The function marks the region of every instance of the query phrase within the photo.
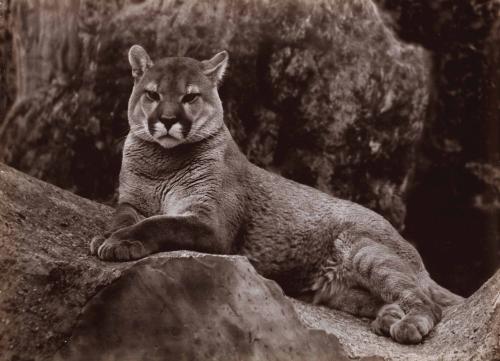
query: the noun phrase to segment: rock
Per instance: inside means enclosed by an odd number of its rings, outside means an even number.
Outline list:
[[[11,105],[15,95],[14,81],[15,71],[13,64],[4,60],[12,57],[11,51],[12,49],[12,40],[8,31],[7,23],[7,4],[3,1],[0,5],[0,59],[2,59],[2,66],[0,70],[0,89],[2,89],[2,96],[0,100],[0,125],[3,118],[4,118],[10,105]]]
[[[310,305],[285,297],[277,284],[258,275],[248,261],[240,256],[208,255],[189,252],[161,253],[136,262],[116,263],[103,262],[88,254],[88,242],[92,235],[101,233],[111,213],[110,208],[92,202],[25,175],[0,163],[0,345],[0,353],[3,360],[108,360],[221,359],[258,360],[344,360],[351,359],[376,360],[493,360],[499,357],[500,305],[500,271],[463,304],[446,310],[443,320],[422,345],[404,346],[370,332],[368,320],[361,320],[335,310]]]
[[[221,90],[227,122],[237,142],[252,161],[301,182],[361,203],[381,213],[397,227],[402,229],[405,215],[404,195],[411,184],[415,152],[419,142],[425,118],[428,95],[429,66],[424,49],[400,42],[384,24],[375,5],[368,0],[338,1],[316,0],[288,0],[270,3],[266,0],[217,1],[210,5],[201,2],[147,1],[116,1],[96,6],[96,0],[69,1],[57,6],[25,6],[28,0],[12,3],[12,31],[31,60],[21,69],[18,88],[30,89],[10,112],[0,128],[0,158],[16,168],[87,197],[104,200],[114,193],[120,161],[120,140],[127,131],[126,104],[132,84],[126,52],[133,43],[142,44],[155,59],[167,56],[188,56],[204,59],[225,48],[230,52],[230,68]],[[35,44],[30,43],[34,25],[40,27],[44,38]],[[31,78],[36,84],[26,84]]]
[[[83,305],[103,286],[115,279],[120,270],[126,268],[125,264],[104,264],[88,256],[88,238],[103,231],[112,209],[76,196],[71,193],[29,177],[0,164],[0,352],[2,360],[21,360],[46,359],[64,344],[64,340],[71,334],[74,323]]]
[[[174,252],[151,257],[139,262],[121,274],[119,278],[93,297],[84,307],[71,338],[55,359],[67,361],[78,360],[166,360],[304,360],[314,355],[314,360],[348,360],[335,337],[323,331],[309,329],[301,323],[290,301],[286,299],[277,284],[258,275],[246,258],[233,256],[215,256],[184,252]]]

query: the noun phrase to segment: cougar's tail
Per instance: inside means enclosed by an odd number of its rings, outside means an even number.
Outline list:
[[[427,281],[430,295],[432,300],[441,306],[444,307],[452,306],[463,302],[464,298],[454,293],[439,285],[433,280],[429,277]]]

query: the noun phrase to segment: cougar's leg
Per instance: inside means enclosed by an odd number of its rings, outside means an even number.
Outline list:
[[[377,312],[383,304],[383,301],[364,289],[353,287],[344,287],[340,288],[336,287],[335,293],[331,294],[325,289],[321,290],[317,290],[313,302],[315,304],[322,304],[326,306],[346,312],[359,317],[375,318]]]
[[[159,215],[147,218],[131,226],[122,228],[116,231],[101,244],[97,251],[98,257],[104,260],[124,261],[142,258],[150,254],[161,251],[188,250],[210,253],[226,253],[230,247],[227,240],[219,238],[215,230],[211,225],[201,221],[195,216],[169,216]]]
[[[386,246],[366,238],[358,240],[352,250],[351,257],[351,267],[355,278],[373,294],[381,298],[386,304],[379,311],[375,320],[372,325],[373,330],[378,333],[389,335],[398,342],[410,344],[420,343],[441,318],[441,308],[431,298],[426,289],[421,286],[419,281],[424,275],[415,270],[409,262]]]
[[[331,250],[327,250],[329,257],[325,259],[317,274],[313,279],[313,283],[310,289],[310,297],[308,301],[317,304],[321,304],[361,317],[375,318],[377,312],[384,304],[383,300],[365,288],[351,276],[352,272],[346,267],[346,263],[350,249],[350,245],[346,247],[341,246],[337,249]]]

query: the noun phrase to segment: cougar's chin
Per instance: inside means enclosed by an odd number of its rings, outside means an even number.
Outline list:
[[[157,138],[155,138],[155,141],[163,147],[166,148],[172,148],[184,142],[183,141],[183,140],[175,138],[175,137],[168,135],[164,135]]]

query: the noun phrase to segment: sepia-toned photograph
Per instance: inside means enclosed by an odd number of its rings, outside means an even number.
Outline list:
[[[421,361],[500,361],[500,0],[0,0],[0,361],[346,361],[350,360]]]

